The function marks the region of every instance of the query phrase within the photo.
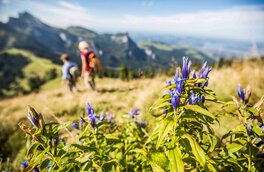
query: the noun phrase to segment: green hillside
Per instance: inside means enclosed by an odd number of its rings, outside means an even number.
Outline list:
[[[35,83],[35,87],[39,87],[43,84],[57,77],[57,76],[60,71],[60,66],[51,62],[50,60],[40,57],[36,56],[28,51],[24,50],[16,49],[7,49],[7,50],[0,52],[0,66],[3,66],[3,68],[0,72],[0,78],[3,82],[0,85],[2,91],[2,95],[10,96],[21,93],[27,93],[33,91]]]

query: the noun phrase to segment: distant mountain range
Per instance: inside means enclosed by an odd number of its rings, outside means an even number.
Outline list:
[[[19,14],[18,18],[11,17],[7,23],[0,23],[0,50],[11,48],[25,49],[32,52],[38,56],[49,59],[56,63],[60,63],[59,58],[60,54],[67,53],[71,56],[74,61],[80,63],[79,52],[77,48],[79,40],[85,40],[90,44],[91,48],[100,58],[104,67],[118,67],[122,64],[134,69],[150,67],[160,67],[167,68],[172,60],[180,62],[183,55],[189,55],[192,60],[200,63],[204,61],[209,61],[209,63],[213,63],[214,59],[201,51],[196,49],[182,48],[161,48],[155,43],[146,43],[142,46],[139,47],[131,38],[128,33],[106,34],[99,34],[91,30],[82,27],[72,26],[65,29],[49,26],[27,12],[24,12]]]

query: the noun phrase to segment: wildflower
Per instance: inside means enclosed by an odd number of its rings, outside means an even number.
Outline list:
[[[256,157],[264,159],[264,153],[259,153],[261,154],[257,154]]]
[[[196,79],[197,78],[196,73],[197,72],[193,71],[191,72],[192,78]]]
[[[112,115],[107,112],[106,113],[106,117],[109,123],[110,122],[112,121]]]
[[[28,118],[32,124],[33,125],[37,127],[39,127],[39,125],[38,118],[34,117],[29,111],[28,113]]]
[[[47,168],[48,170],[51,166],[51,162],[49,162],[47,166]]]
[[[188,101],[189,104],[192,105],[196,104],[199,100],[200,102],[200,97],[196,95],[193,93],[192,93]]]
[[[181,94],[183,92],[184,86],[184,81],[186,80],[178,78],[178,80],[176,82],[176,89],[179,94]]]
[[[164,83],[168,86],[171,85],[171,81],[167,81]]]
[[[87,102],[86,107],[86,108],[88,115],[91,114],[95,113],[94,112],[94,111],[91,105]]]
[[[34,172],[40,172],[39,168],[37,167],[35,167],[33,168]]]
[[[100,113],[99,120],[99,121],[103,121],[105,117],[106,116],[104,116],[101,114]]]
[[[21,165],[24,169],[28,167],[28,161],[25,161],[21,163]]]
[[[139,121],[140,127],[145,128],[147,125],[147,123],[142,121],[140,118]]]
[[[176,73],[174,77],[174,82],[176,85],[176,81],[180,78],[179,70],[181,69],[177,68],[176,71]]]
[[[252,132],[251,126],[249,122],[247,122],[247,124],[246,128],[248,136],[249,136],[253,133]]]
[[[245,104],[247,104],[251,95],[251,87],[249,86],[247,86],[245,90]]]
[[[206,96],[202,95],[201,94],[200,99],[199,101],[203,103],[205,102],[205,97]]]
[[[188,57],[183,57],[183,61],[182,72],[182,78],[184,79],[188,79],[189,77],[190,70],[191,64],[191,62]]]
[[[180,98],[178,93],[176,92],[172,95],[171,102],[172,106],[174,110],[179,106]]]
[[[95,114],[89,114],[88,117],[90,119],[90,123],[93,128],[95,128]]]
[[[163,114],[167,114],[168,112],[168,110],[164,109],[162,111]]]
[[[240,83],[237,87],[238,95],[240,99],[244,102],[245,102],[245,93],[243,89],[241,88]]]
[[[63,139],[61,140],[64,145],[66,145],[66,141],[67,140]]]
[[[208,75],[212,69],[213,68],[211,68],[207,66],[207,62],[205,62],[199,73],[199,78],[208,78]],[[208,86],[208,81],[206,81],[206,82],[202,84],[199,84],[197,85],[201,87]]]
[[[134,115],[139,115],[140,113],[140,112],[139,108],[133,109],[135,108],[131,108],[129,115],[129,118],[133,118],[136,116]]]
[[[83,117],[80,117],[81,121],[80,120],[80,125],[82,128],[85,122],[86,122]]]
[[[79,129],[79,127],[77,123],[73,123],[70,125],[76,129]]]

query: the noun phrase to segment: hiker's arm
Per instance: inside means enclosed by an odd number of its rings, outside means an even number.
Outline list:
[[[87,65],[85,57],[82,55],[81,54],[82,64],[82,68],[81,77],[85,76],[84,75],[85,70]]]

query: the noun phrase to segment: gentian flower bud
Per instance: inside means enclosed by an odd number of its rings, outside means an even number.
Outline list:
[[[189,104],[192,105],[196,104],[199,100],[199,97],[193,93],[192,93],[188,101]]]
[[[180,73],[179,75],[180,68],[176,68],[176,73],[174,77],[174,82],[176,85],[176,81],[180,78]]]
[[[88,115],[91,114],[95,113],[94,112],[94,111],[91,105],[87,102],[86,104],[86,108]]]
[[[35,167],[33,168],[34,172],[40,172],[39,168],[37,167]]]
[[[180,100],[179,94],[177,92],[174,94],[173,95],[171,99],[171,103],[174,110],[179,106]]]
[[[253,133],[252,132],[251,126],[249,122],[247,122],[247,126],[246,127],[248,136],[249,136]]]
[[[241,88],[240,83],[237,87],[238,95],[240,99],[244,102],[245,102],[245,93],[243,89]]]
[[[101,114],[100,113],[99,120],[99,121],[103,121],[105,117]]]
[[[110,122],[112,121],[112,115],[107,112],[106,113],[106,117],[109,123]]]
[[[191,62],[188,57],[185,57],[184,55],[183,59],[182,74],[182,78],[184,79],[188,79],[189,77],[190,70],[191,66]]]
[[[170,86],[171,85],[171,81],[167,81],[165,82],[166,86]]]
[[[179,94],[181,94],[183,92],[184,86],[184,81],[186,80],[182,79],[178,79],[176,82],[176,89]]]
[[[251,87],[249,86],[247,86],[245,90],[245,104],[247,104],[251,95]]]
[[[88,115],[89,120],[90,118],[90,123],[93,128],[95,128],[95,114],[92,114]]]
[[[51,166],[51,162],[49,162],[47,166],[47,168],[48,170]]]
[[[28,106],[28,118],[32,124],[33,125],[37,127],[41,126],[39,124],[39,116],[37,112],[36,113],[35,109],[30,106]]]
[[[168,112],[168,110],[164,109],[162,111],[163,114],[167,114]]]
[[[23,161],[25,162],[21,162],[23,163],[21,165],[24,169],[28,167],[28,161]]]
[[[197,72],[193,71],[191,72],[192,78],[196,79],[197,78],[196,73]]]
[[[80,120],[81,118],[80,122],[80,126],[83,127],[84,123],[86,122],[84,118],[80,116]]]
[[[79,129],[79,127],[77,123],[72,123],[71,126],[76,129]]]

